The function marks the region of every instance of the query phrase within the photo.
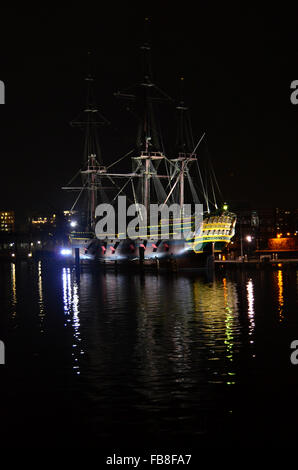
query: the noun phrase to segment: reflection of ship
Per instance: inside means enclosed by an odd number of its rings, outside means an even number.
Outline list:
[[[166,158],[160,130],[156,117],[156,109],[162,101],[174,104],[172,100],[153,83],[149,58],[150,48],[147,43],[141,47],[144,66],[144,77],[141,83],[122,92],[118,92],[116,96],[124,100],[129,108],[138,118],[139,123],[136,148],[130,151],[123,157],[107,166],[102,163],[96,130],[99,125],[107,121],[99,113],[92,96],[93,79],[88,77],[88,98],[84,118],[74,123],[84,127],[86,132],[84,168],[80,172],[83,184],[74,188],[69,186],[64,189],[73,189],[80,191],[72,208],[85,198],[85,213],[84,232],[71,232],[71,243],[73,248],[80,247],[80,258],[96,258],[99,262],[107,264],[157,264],[161,267],[173,266],[182,267],[202,267],[212,261],[214,252],[222,250],[233,236],[236,218],[224,204],[221,210],[217,204],[216,198],[217,182],[211,164],[205,168],[205,175],[200,169],[196,151],[203,141],[205,134],[199,139],[198,145],[194,145],[189,120],[189,114],[182,98],[176,108],[178,120],[178,129],[176,147],[176,158]],[[96,206],[101,203],[108,203],[116,207],[118,197],[125,195],[129,204],[141,205],[146,208],[145,217],[139,225],[137,236],[128,236],[127,233],[116,229],[116,233],[104,233],[95,235],[96,220],[95,215]],[[154,229],[150,225],[150,212],[151,204],[157,204],[162,208],[175,204],[180,207],[179,217],[170,217],[167,233],[162,228],[166,220],[160,217]],[[195,225],[195,208],[200,202],[200,192],[204,202],[203,218],[199,225]],[[132,171],[127,173],[121,167],[126,156],[132,159]],[[185,204],[190,204],[193,211],[186,215],[184,211]],[[179,239],[175,236],[183,230],[183,236]],[[122,169],[117,171],[117,165]]]

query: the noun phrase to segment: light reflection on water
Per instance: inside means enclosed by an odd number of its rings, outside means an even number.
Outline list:
[[[297,322],[291,311],[290,299],[294,298],[297,305],[297,275],[278,271],[218,274],[211,282],[195,275],[140,275],[107,273],[103,274],[84,272],[78,277],[71,267],[50,267],[41,261],[29,269],[12,264],[1,279],[2,286],[6,281],[9,289],[8,303],[10,316],[18,326],[19,334],[30,334],[33,343],[41,346],[34,354],[38,354],[39,367],[47,368],[53,360],[49,351],[43,351],[43,337],[59,351],[54,371],[68,377],[67,387],[70,395],[76,390],[80,391],[80,402],[76,409],[76,416],[84,415],[84,421],[92,422],[98,433],[108,434],[124,420],[141,421],[146,429],[154,433],[157,425],[167,433],[191,429],[199,434],[204,431],[196,421],[196,413],[217,410],[224,414],[235,412],[236,402],[231,399],[244,381],[248,381],[256,360],[262,356],[262,342],[265,350],[268,337],[278,343],[280,329],[287,317]],[[184,422],[184,427],[174,427],[177,422]],[[17,342],[12,346],[17,350],[19,346]],[[257,341],[257,331],[261,340]]]
[[[283,310],[284,306],[284,298],[283,289],[284,291],[283,282],[283,272],[280,268],[275,275],[277,285],[278,289],[278,313],[280,322],[282,322],[284,319],[284,314]]]
[[[247,282],[246,286],[247,292],[248,311],[249,325],[249,335],[252,336],[254,331],[255,326],[254,315],[255,315],[254,308],[254,289],[253,280],[250,278]],[[250,343],[251,343],[255,342],[251,338]]]
[[[62,270],[63,298],[64,309],[64,313],[66,321],[65,323],[65,327],[69,327],[72,329],[73,341],[72,347],[73,349],[72,353],[73,359],[73,369],[78,376],[80,373],[80,364],[79,360],[80,356],[84,354],[84,352],[81,346],[80,328],[80,324],[79,297],[79,288],[76,279],[71,270],[71,268],[65,268],[65,266]]]
[[[45,316],[45,312],[43,294],[43,290],[42,271],[42,265],[41,261],[38,261],[37,268],[38,272],[37,277],[38,275],[38,291],[39,301],[38,299],[39,307],[40,329],[41,334],[42,333],[44,332],[43,327],[44,320]]]
[[[11,263],[10,267],[11,275],[11,314],[14,319],[16,315],[17,296],[16,291],[16,267],[14,263]]]

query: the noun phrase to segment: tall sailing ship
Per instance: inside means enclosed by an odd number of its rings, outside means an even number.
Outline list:
[[[143,80],[135,86],[114,94],[120,99],[124,100],[138,116],[137,146],[122,157],[107,165],[103,163],[97,133],[98,127],[108,122],[104,116],[100,114],[94,99],[93,88],[94,80],[90,75],[86,80],[88,89],[86,106],[83,118],[72,122],[73,125],[83,127],[85,131],[84,167],[76,175],[81,177],[81,185],[74,187],[70,185],[62,189],[73,190],[78,192],[71,210],[76,209],[81,204],[79,212],[85,215],[82,232],[74,231],[70,233],[70,244],[72,249],[79,248],[81,260],[90,260],[107,265],[157,265],[161,268],[198,268],[207,267],[213,261],[215,252],[221,252],[230,241],[235,232],[236,216],[228,210],[228,206],[224,203],[220,208],[215,197],[219,187],[211,164],[203,176],[200,166],[200,145],[204,144],[205,134],[203,134],[196,145],[193,140],[188,109],[182,97],[177,104],[152,81],[149,43],[144,43],[141,48],[143,59]],[[128,203],[145,206],[145,220],[141,219],[136,236],[128,236],[126,232],[96,234],[96,206],[101,203],[109,203],[117,209],[117,200],[119,196],[126,196]],[[162,101],[175,106],[178,127],[176,142],[176,154],[173,159],[167,157],[162,140],[160,128],[157,123],[156,108]],[[176,203],[180,208],[179,218],[169,220],[167,234],[162,228],[165,222],[161,217],[155,227],[150,226],[150,209],[152,204],[158,204],[161,208]],[[194,207],[198,204],[203,204],[203,212],[200,224],[195,226],[195,213],[185,214],[184,209],[186,202]],[[125,172],[118,169],[127,158],[131,158],[131,171]],[[183,229],[183,237],[176,239],[175,234]]]

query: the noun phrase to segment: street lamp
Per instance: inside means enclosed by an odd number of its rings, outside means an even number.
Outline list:
[[[240,223],[240,239],[241,255],[241,259],[243,260],[244,255],[243,244],[242,228]],[[245,240],[249,243],[251,243],[253,239],[254,238],[250,235],[246,235]]]

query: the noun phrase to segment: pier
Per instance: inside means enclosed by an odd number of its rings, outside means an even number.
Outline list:
[[[252,268],[261,269],[271,268],[273,269],[289,267],[298,267],[298,258],[288,259],[270,259],[267,258],[263,259],[253,259],[221,260],[214,260],[215,269],[248,269]]]

